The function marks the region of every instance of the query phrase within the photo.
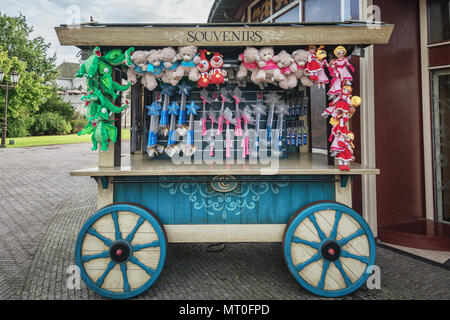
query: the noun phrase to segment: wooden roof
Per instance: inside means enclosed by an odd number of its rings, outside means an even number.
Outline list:
[[[221,47],[234,46],[264,46],[269,45],[273,46],[322,45],[349,45],[353,44],[364,45],[388,43],[393,30],[394,26],[389,24],[379,24],[377,28],[370,28],[364,22],[347,22],[345,23],[285,23],[279,24],[275,23],[265,24],[250,23],[246,24],[238,23],[216,24],[105,24],[93,23],[77,25],[62,25],[55,28],[60,44],[81,47],[103,46],[126,47],[132,46],[141,47],[181,46],[188,45]]]

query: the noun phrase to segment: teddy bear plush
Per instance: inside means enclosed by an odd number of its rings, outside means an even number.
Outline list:
[[[162,58],[162,62],[164,69],[161,79],[164,83],[168,83],[172,85],[172,86],[176,86],[181,78],[184,76],[184,70],[179,61],[177,53],[175,49],[171,47],[166,47],[161,50]]]
[[[313,82],[309,77],[305,70],[305,66],[308,61],[309,57],[309,52],[301,49],[297,50],[292,53],[293,60],[294,59],[298,69],[295,73],[296,78],[301,82],[303,86],[309,87],[313,85]]]
[[[241,61],[241,65],[239,66],[239,70],[236,76],[237,79],[244,79],[248,76],[248,72],[250,71],[252,81],[258,73],[259,69],[258,62],[260,61],[259,50],[253,47],[248,47],[238,56],[238,60]]]
[[[277,64],[272,60],[275,55],[274,51],[272,47],[264,47],[259,50],[260,61],[258,63],[259,69],[258,73],[255,78],[257,82],[271,83],[274,81],[282,81],[286,78],[282,74],[280,69],[279,69]]]
[[[135,51],[131,57],[130,58],[131,62],[131,66],[129,67],[127,71],[127,75],[128,81],[130,81],[133,86],[137,81],[137,78],[141,76],[145,73],[147,72],[148,63],[147,58],[147,56],[148,52],[140,50],[139,51]]]
[[[200,79],[200,75],[197,68],[197,65],[201,60],[200,56],[197,53],[199,49],[195,46],[188,46],[178,47],[178,59],[181,60],[181,65],[184,71],[184,76],[188,77],[190,81],[196,82]]]
[[[292,57],[289,53],[283,50],[273,57],[273,62],[277,63],[278,67],[283,75],[284,75],[285,79],[279,82],[279,86],[283,89],[288,90],[296,87],[298,82],[295,73],[297,70],[297,65]]]

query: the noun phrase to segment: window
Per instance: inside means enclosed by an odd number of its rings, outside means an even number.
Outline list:
[[[434,157],[436,210],[439,221],[450,222],[450,133],[450,69],[447,70],[434,72],[432,75],[433,117]]]
[[[305,22],[337,22],[349,20],[359,20],[359,0],[306,0],[304,6],[305,4]]]
[[[428,10],[429,32],[429,42],[432,43],[442,42],[450,40],[450,18],[449,14],[450,8],[450,0],[428,0]]]
[[[300,12],[299,5],[296,5],[296,6],[284,12],[273,19],[273,22],[279,22],[277,23],[284,22],[299,22],[300,20]]]

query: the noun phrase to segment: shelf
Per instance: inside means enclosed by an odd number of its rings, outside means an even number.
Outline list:
[[[258,160],[244,160],[234,160],[234,163],[227,164],[225,159],[224,164],[207,164],[203,163],[195,164],[192,158],[191,163],[177,164],[169,160],[151,160],[146,155],[138,154],[126,156],[122,158],[122,165],[119,167],[104,167],[92,166],[72,171],[70,176],[168,176],[191,175],[290,175],[377,175],[380,173],[379,169],[366,167],[356,163],[351,163],[351,171],[340,171],[337,166],[328,165],[326,155],[320,154],[309,154],[305,153],[300,155],[296,154],[285,159],[274,161],[270,164],[265,164]],[[200,158],[198,161],[203,162]]]

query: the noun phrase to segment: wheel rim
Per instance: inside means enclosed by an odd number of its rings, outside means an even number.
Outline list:
[[[76,263],[80,269],[82,278],[90,289],[105,297],[116,299],[125,299],[134,297],[144,292],[155,282],[162,270],[166,255],[167,243],[165,234],[162,226],[152,214],[143,208],[128,204],[116,204],[101,209],[88,219],[81,229],[76,242],[75,255]]]
[[[362,217],[350,208],[338,203],[316,203],[303,210],[288,224],[284,238],[284,255],[289,269],[293,276],[305,289],[319,296],[332,297],[337,297],[349,294],[361,287],[370,275],[368,271],[370,266],[374,265],[376,252],[374,237],[369,227]]]

